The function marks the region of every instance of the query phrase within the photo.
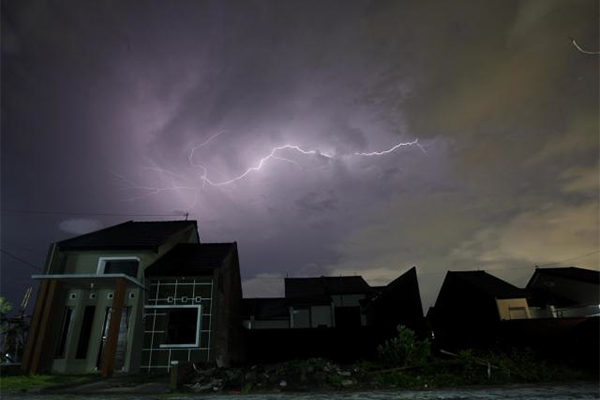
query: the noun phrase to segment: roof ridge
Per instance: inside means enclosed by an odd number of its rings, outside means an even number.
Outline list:
[[[114,225],[100,229],[83,234],[75,236],[65,239],[58,241],[55,243],[60,243],[68,241],[75,239],[83,238],[101,232],[116,228],[134,222],[133,220],[129,220],[116,225]]]

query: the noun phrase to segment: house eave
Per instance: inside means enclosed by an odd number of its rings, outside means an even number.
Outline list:
[[[41,280],[54,280],[69,287],[78,288],[89,289],[93,288],[97,289],[110,288],[114,288],[118,278],[124,278],[128,287],[136,287],[145,289],[145,286],[138,280],[128,275],[120,273],[116,273],[114,274],[105,274],[101,275],[95,274],[54,274],[32,275],[32,279]]]

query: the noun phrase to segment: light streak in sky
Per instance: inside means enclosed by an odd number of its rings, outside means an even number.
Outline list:
[[[208,169],[205,165],[195,162],[195,152],[201,149],[225,131],[221,131],[213,135],[202,143],[191,148],[188,157],[189,165],[200,170],[200,175],[191,179],[181,174],[157,167],[148,167],[143,170],[147,171],[156,172],[169,177],[171,182],[171,186],[158,187],[138,185],[119,174],[113,173],[121,182],[126,189],[138,190],[144,193],[128,200],[136,200],[168,191],[191,190],[196,190],[194,206],[197,202],[198,196],[198,190],[204,188],[208,185],[215,187],[221,187],[233,184],[243,179],[253,172],[257,172],[263,169],[267,162],[272,159],[287,162],[299,166],[298,162],[278,155],[278,153],[285,151],[293,151],[304,155],[320,157],[330,160],[335,160],[342,157],[337,157],[332,154],[323,152],[319,150],[307,150],[293,144],[286,144],[272,148],[268,154],[260,159],[255,165],[250,167],[240,174],[232,178],[222,181],[217,181],[213,180],[208,177]],[[367,157],[384,156],[394,152],[401,148],[416,146],[424,153],[426,153],[423,147],[419,144],[418,139],[408,142],[401,142],[388,149],[380,151],[364,152],[358,152],[352,153],[346,156]],[[188,181],[192,181],[190,185],[181,185],[176,183],[181,180]],[[198,178],[200,184],[198,187]]]

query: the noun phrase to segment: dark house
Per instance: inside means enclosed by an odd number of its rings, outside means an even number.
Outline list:
[[[51,248],[43,275],[36,275],[40,285],[22,365],[27,372],[90,373],[101,371],[106,378],[116,371],[129,372],[168,369],[172,361],[185,360],[198,361],[219,360],[225,363],[236,358],[238,354],[234,325],[238,326],[241,296],[236,244],[200,244],[196,221],[128,222],[56,243]]]
[[[376,326],[390,334],[387,335],[395,335],[397,325],[404,325],[423,335],[426,331],[423,315],[422,306],[416,271],[416,267],[412,267],[411,269],[390,283],[386,286],[375,289],[373,297],[366,303],[365,308],[368,318],[368,324]]]
[[[542,318],[580,317],[600,315],[600,271],[574,267],[565,268],[536,268],[534,273],[527,285],[527,289],[531,295],[530,302],[531,310],[535,317]]]
[[[434,338],[441,344],[454,347],[483,345],[493,341],[500,321],[531,318],[527,301],[527,292],[483,271],[448,271],[431,314],[430,323],[433,329]]]
[[[397,324],[409,325],[412,329],[423,327],[423,317],[416,273],[416,268],[412,269],[385,287],[370,287],[362,277],[352,276],[305,278],[285,278],[285,298],[243,299],[244,323],[250,360],[254,362],[268,362],[307,357],[322,357],[345,361],[355,360],[361,357],[368,358],[374,356],[376,347],[395,333]]]
[[[367,325],[365,312],[361,308],[361,302],[369,298],[372,291],[370,287],[362,277],[357,276],[341,277],[299,278],[285,278],[285,297],[290,310],[290,328],[342,327],[363,326]]]
[[[290,328],[290,312],[285,298],[251,298],[242,300],[243,307],[242,314],[244,317],[244,327],[247,329],[285,329]]]

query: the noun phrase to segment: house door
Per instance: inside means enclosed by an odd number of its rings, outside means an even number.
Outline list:
[[[118,336],[115,358],[115,370],[117,371],[122,370],[125,364],[125,360],[127,345],[127,337],[129,325],[129,319],[131,311],[131,307],[123,307]],[[107,307],[105,312],[104,321],[102,327],[102,332],[101,341],[98,353],[96,365],[97,369],[101,369],[102,355],[107,341],[111,318],[113,310],[109,307]]]

